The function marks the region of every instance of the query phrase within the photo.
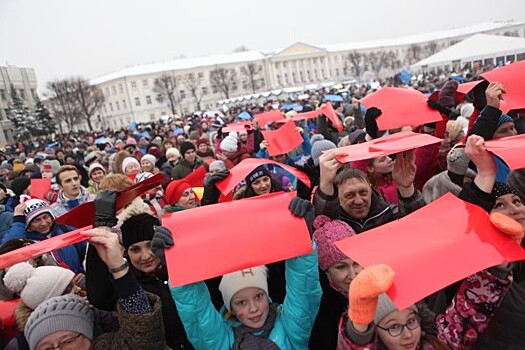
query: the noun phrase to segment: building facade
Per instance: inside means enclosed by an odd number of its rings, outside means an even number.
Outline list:
[[[288,88],[306,87],[336,81],[355,80],[360,81],[391,76],[424,58],[436,53],[477,33],[525,37],[525,23],[509,22],[491,22],[445,31],[421,34],[402,38],[332,45],[315,45],[298,42],[284,49],[241,52],[207,57],[185,58],[166,62],[135,66],[92,79],[90,83],[99,86],[107,99],[97,118],[96,127],[115,128],[129,125],[130,121],[143,122],[158,120],[161,116],[173,114],[171,106],[166,99],[160,100],[155,86],[158,81],[169,76],[174,80],[174,114],[182,115],[200,110],[208,110],[217,108],[218,101],[253,94]]]
[[[37,81],[35,72],[33,68],[21,68],[10,65],[5,66],[0,66],[0,146],[2,147],[7,143],[13,141],[12,128],[12,124],[7,118],[7,112],[12,102],[11,97],[11,85],[13,86],[19,96],[24,102],[24,107],[30,109],[34,109],[36,102]]]

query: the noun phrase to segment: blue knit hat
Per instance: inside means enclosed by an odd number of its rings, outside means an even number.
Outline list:
[[[513,122],[513,119],[509,116],[510,115],[502,114],[499,118],[497,125],[497,127],[499,127],[503,124],[509,122]]]

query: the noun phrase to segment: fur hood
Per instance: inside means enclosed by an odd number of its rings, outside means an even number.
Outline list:
[[[145,213],[155,216],[153,212],[150,210],[148,205],[144,203],[141,197],[136,197],[128,206],[124,208],[122,212],[117,215],[118,222],[117,224],[119,227],[128,219],[133,216]]]

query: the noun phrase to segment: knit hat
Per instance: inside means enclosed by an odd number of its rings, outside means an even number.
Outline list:
[[[177,158],[180,158],[181,155],[178,149],[174,147],[171,147],[166,150],[166,157],[173,155]]]
[[[144,160],[150,163],[151,163],[154,167],[157,161],[156,157],[151,154],[145,154],[141,159],[142,162]]]
[[[47,172],[51,172],[55,175],[57,174],[61,166],[59,161],[57,160],[47,160],[43,161],[41,170],[42,172],[46,171]]]
[[[450,80],[445,83],[445,84],[441,90],[440,89],[438,103],[442,106],[448,108],[453,108],[455,105],[455,101],[454,96],[460,83],[454,80]]]
[[[237,133],[233,132],[231,132],[221,141],[220,145],[220,149],[223,151],[230,152],[236,152],[238,149],[238,138]]]
[[[91,176],[92,172],[96,169],[100,169],[101,170],[105,173],[106,173],[106,169],[99,163],[95,162],[96,163],[92,163],[89,167],[88,173],[88,177],[91,178]]]
[[[382,319],[391,313],[399,310],[388,296],[387,294],[383,293],[378,296],[378,302],[374,319],[374,324],[378,324]],[[406,308],[418,312],[417,306],[413,304]]]
[[[30,179],[24,176],[22,177],[18,177],[14,179],[11,183],[11,188],[14,193],[16,196],[20,196],[30,185]]]
[[[74,274],[71,270],[56,266],[42,266],[35,268],[30,264],[26,262],[22,262],[14,265],[8,270],[4,277],[4,283],[6,287],[14,293],[18,294],[26,305],[34,310],[39,304],[48,299],[55,296],[62,295],[74,278]]]
[[[209,170],[210,172],[214,171],[218,171],[227,170],[227,168],[224,162],[220,160],[216,160],[212,162],[211,163],[209,166]]]
[[[472,103],[466,103],[461,106],[460,111],[461,116],[467,119],[469,119],[473,113],[475,108],[474,107]]]
[[[180,153],[184,158],[185,153],[189,150],[191,150],[195,151],[196,149],[193,143],[186,141],[185,141],[180,144]]]
[[[134,147],[137,143],[137,141],[132,137],[128,137],[126,141],[126,146],[133,145]]]
[[[25,168],[24,164],[20,161],[21,162],[15,162],[17,161],[13,162],[13,171],[18,172],[22,172]]]
[[[260,165],[247,175],[245,179],[247,187],[250,187],[253,182],[259,178],[266,176],[271,177],[271,175],[267,168],[263,165]]]
[[[519,195],[515,188],[510,185],[506,183],[499,182],[495,182],[491,195],[492,195],[494,199],[496,199],[504,195],[511,194]]]
[[[123,160],[122,165],[122,170],[125,172],[128,165],[132,164],[133,163],[137,164],[137,165],[140,169],[140,164],[138,160],[136,158],[132,157],[127,157]]]
[[[13,166],[10,164],[6,162],[4,163],[1,165],[0,164],[0,169],[6,169],[10,171],[14,170],[13,169]]]
[[[355,231],[347,224],[340,220],[332,220],[328,217],[324,215],[318,215],[314,221],[314,230],[313,238],[316,243],[318,251],[319,266],[324,272],[335,263],[348,258],[348,256],[341,252],[335,244],[338,241],[355,235]]]
[[[54,220],[55,217],[51,208],[48,203],[42,200],[38,199],[30,199],[25,202],[27,208],[24,210],[25,220],[25,224],[26,228],[30,226],[31,221],[43,213],[47,213],[51,215]]]
[[[94,162],[99,160],[99,153],[94,151],[92,152],[91,152],[84,157],[84,164],[85,166],[89,166]]]
[[[209,141],[205,138],[199,138],[196,143],[197,145],[198,148],[201,144],[204,144],[209,145]]]
[[[513,122],[513,120],[509,115],[503,114],[499,117],[497,124],[497,127],[499,127],[503,124],[509,122]]]
[[[332,142],[328,140],[322,139],[317,140],[314,135],[311,141],[312,148],[311,149],[311,156],[315,165],[318,166],[319,164],[319,159],[323,152],[328,150],[337,148],[335,144]]]
[[[152,241],[155,229],[155,226],[160,226],[159,220],[155,217],[147,213],[142,213],[137,215],[132,216],[123,222],[121,227],[122,237],[122,243],[126,250],[132,245],[139,242],[146,241]]]
[[[168,204],[170,205],[174,205],[178,202],[185,190],[192,187],[183,179],[179,180],[175,180],[170,182],[167,187],[165,191],[165,198]]]
[[[137,174],[137,176],[135,178],[135,183],[138,183],[144,181],[149,178],[155,176],[152,173],[148,172],[144,172]]]
[[[518,169],[511,171],[507,180],[508,184],[512,186],[515,189],[522,201],[525,201],[525,168],[521,168],[523,169]]]
[[[310,138],[310,142],[312,146],[315,142],[322,140],[324,140],[324,136],[321,134],[315,134]]]
[[[245,288],[253,287],[263,289],[267,295],[269,294],[268,290],[267,271],[266,266],[257,266],[227,274],[223,276],[219,285],[219,289],[222,294],[224,305],[231,313],[231,300],[237,292]]]
[[[31,349],[35,349],[39,342],[45,337],[56,332],[63,331],[70,331],[80,333],[92,341],[93,337],[93,312],[90,307],[80,296],[69,294],[53,297],[40,304],[31,314],[25,326],[24,333]]]
[[[456,147],[460,144],[458,144],[451,149],[448,153],[446,158],[447,160],[447,169],[451,172],[455,174],[461,175],[465,175],[467,172],[470,159],[466,153],[464,148],[460,147]]]
[[[456,141],[460,135],[463,130],[463,126],[462,123],[454,120],[449,120],[446,125],[446,131],[451,141]]]

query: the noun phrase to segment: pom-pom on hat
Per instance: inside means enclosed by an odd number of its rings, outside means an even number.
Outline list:
[[[192,187],[183,179],[179,180],[175,180],[170,182],[167,187],[165,191],[165,198],[168,204],[170,205],[174,205],[178,202],[185,190],[186,190]]]
[[[51,208],[48,203],[42,200],[38,199],[30,199],[26,201],[25,200],[26,208],[24,211],[26,229],[31,223],[31,221],[41,214],[47,213],[51,215],[54,220],[55,217]]]
[[[238,138],[237,133],[233,132],[231,132],[221,141],[220,145],[220,149],[223,151],[230,152],[236,152],[238,149]]]
[[[49,298],[63,294],[74,278],[74,274],[71,270],[56,266],[43,266],[35,268],[30,264],[26,262],[22,262],[12,266],[7,272],[4,277],[4,283],[6,287],[14,293],[19,294],[23,302],[33,310],[40,304]]]
[[[80,296],[69,294],[54,297],[47,300],[38,306],[32,313],[27,322],[24,330],[24,334],[28,342],[31,349],[35,349],[39,342],[45,337],[56,332],[63,331],[70,331],[79,333],[91,340],[93,339],[93,312],[90,307]]]
[[[340,220],[332,220],[328,217],[324,215],[318,215],[314,221],[314,230],[313,238],[317,244],[319,265],[321,270],[326,271],[333,264],[348,258],[345,254],[344,255],[334,243],[338,241],[351,236],[355,235],[355,231],[347,224]]]
[[[268,294],[267,270],[266,266],[258,266],[242,270],[225,275],[222,278],[218,289],[221,291],[225,307],[231,312],[231,300],[237,292],[245,288],[253,287],[262,289]]]

